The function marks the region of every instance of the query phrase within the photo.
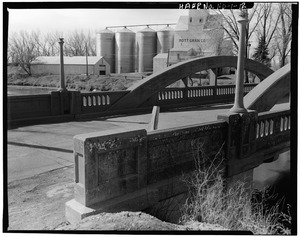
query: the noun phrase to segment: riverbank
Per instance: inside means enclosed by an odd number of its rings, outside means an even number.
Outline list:
[[[73,89],[83,91],[91,91],[95,90],[104,91],[108,91],[125,90],[136,82],[146,77],[148,74],[140,73],[130,73],[126,74],[114,74],[102,76],[96,75],[65,75],[65,82],[67,89]],[[21,71],[16,67],[12,67],[8,66],[7,69],[7,85],[16,86],[27,86],[60,88],[60,75],[51,75],[45,74],[30,76]]]
[[[90,75],[92,76],[80,75],[67,75],[65,83],[67,89],[73,89],[81,91],[91,91],[95,90],[102,91],[108,91],[125,90],[137,81],[142,79],[141,77],[131,78],[125,78],[125,76],[121,77],[114,76],[108,75],[110,76],[98,76]],[[7,80],[7,85],[14,86],[29,86],[42,87],[59,88],[60,84],[60,79],[59,75],[42,75],[36,76],[14,75],[8,75]]]

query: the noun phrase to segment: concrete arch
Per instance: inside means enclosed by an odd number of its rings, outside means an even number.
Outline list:
[[[137,108],[153,95],[161,90],[165,88],[169,85],[179,80],[197,72],[213,68],[230,67],[236,67],[237,63],[237,57],[233,56],[214,56],[212,57],[208,57],[191,59],[171,66],[162,71],[155,73],[129,88],[130,92],[122,98],[115,104],[111,106],[109,110],[120,110],[132,108]],[[258,62],[246,58],[245,63],[245,70],[253,73],[259,77],[260,79],[264,79],[274,72],[273,70]]]
[[[248,109],[255,110],[259,112],[269,111],[278,101],[289,94],[290,90],[291,65],[287,64],[272,74],[259,84],[247,94],[244,98],[244,106]]]

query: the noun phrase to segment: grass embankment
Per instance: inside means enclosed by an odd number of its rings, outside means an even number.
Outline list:
[[[181,222],[186,223],[196,221],[214,224],[218,224],[230,230],[244,230],[251,231],[254,235],[261,234],[291,234],[291,230],[287,226],[291,226],[291,215],[281,212],[280,208],[282,200],[268,208],[266,203],[275,196],[268,193],[268,189],[263,193],[246,186],[245,182],[239,181],[230,184],[226,184],[223,178],[223,172],[220,168],[222,161],[220,163],[220,152],[210,163],[209,167],[203,167],[203,147],[201,143],[197,143],[197,155],[194,157],[196,165],[196,170],[189,179],[185,179],[189,187],[189,197],[184,206]]]
[[[67,89],[73,89],[81,91],[91,91],[95,90],[104,91],[108,91],[125,90],[137,81],[143,79],[141,78],[146,76],[146,75],[135,73],[137,74],[118,75],[116,74],[104,76],[90,75],[89,76],[83,75],[65,75],[65,81]],[[31,86],[50,87],[59,88],[60,84],[60,75],[40,75],[28,76],[27,74],[23,73],[15,67],[8,67],[7,78],[7,85],[26,86]]]

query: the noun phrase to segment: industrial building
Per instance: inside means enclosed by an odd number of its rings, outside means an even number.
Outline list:
[[[86,74],[88,69],[88,75],[106,75],[110,74],[110,65],[104,57],[93,56],[89,57],[81,56],[76,56],[70,57],[64,56],[64,73],[67,75],[71,75]],[[60,56],[44,56],[42,57],[37,57],[31,64],[31,72],[34,74],[42,74],[46,73],[55,75],[60,74]]]
[[[141,72],[156,72],[166,67],[185,60],[197,57],[201,57],[219,55],[232,55],[232,44],[230,40],[224,40],[224,30],[221,26],[222,18],[221,14],[213,14],[206,10],[189,10],[188,16],[181,16],[173,29],[168,25],[156,31],[152,29],[149,25],[142,29],[136,32],[129,30],[130,26],[125,26],[114,31],[115,27],[109,27],[97,33],[97,56],[104,57],[111,66],[111,72],[119,74],[124,73]]]

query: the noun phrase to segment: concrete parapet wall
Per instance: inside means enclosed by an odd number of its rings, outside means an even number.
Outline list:
[[[61,121],[69,120],[73,118],[77,114],[81,114],[81,95],[79,91],[70,91],[63,92],[57,91],[52,91],[47,94],[36,95],[16,96],[7,96],[7,116],[8,126],[12,127],[16,125],[43,123],[46,123],[52,121],[60,121],[58,116],[61,116]]]
[[[214,157],[220,150],[225,139],[226,127],[226,123],[221,121],[172,130],[153,131],[148,133],[145,129],[139,130],[114,130],[74,136],[75,171],[75,198],[66,205],[67,219],[71,222],[75,222],[87,216],[101,211],[128,210],[139,210],[144,209],[160,201],[184,192],[188,189],[184,184],[182,174],[192,172],[195,168],[195,153],[200,152],[193,144],[199,142],[203,144],[204,152],[209,155],[201,160],[203,165],[208,165],[211,157]]]
[[[51,101],[51,97],[48,93],[44,95],[19,96],[8,97],[7,99],[8,105],[8,120],[13,120],[21,118],[24,118],[48,116],[51,115],[51,107],[50,109]]]
[[[199,125],[190,126],[173,129],[161,130],[148,132],[147,141],[147,184],[155,183],[166,179],[170,179],[178,175],[189,172],[195,169],[195,159],[200,158],[203,160],[199,161],[205,165],[205,162],[210,161],[220,150],[225,140],[226,124],[218,121],[216,122],[206,123]],[[201,144],[201,152],[198,148],[196,143]],[[205,157],[201,157],[201,154],[205,154]]]
[[[183,181],[183,175],[195,170],[195,164],[207,167],[214,161],[224,172],[224,177],[228,179],[244,173],[251,173],[251,170],[271,158],[275,159],[278,153],[289,148],[290,122],[290,110],[276,112],[270,112],[258,114],[254,111],[244,114],[227,114],[219,116],[219,121],[171,129],[159,130],[148,132],[144,129],[132,130],[121,129],[78,135],[74,137],[75,175],[75,194],[74,199],[66,203],[66,214],[67,220],[73,223],[78,221],[87,216],[101,212],[129,210],[135,211],[142,210],[159,202],[185,192],[187,188]]]

